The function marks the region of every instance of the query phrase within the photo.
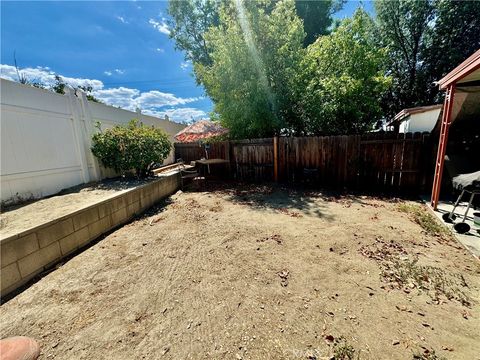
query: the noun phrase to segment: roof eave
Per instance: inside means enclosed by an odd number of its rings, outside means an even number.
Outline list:
[[[480,69],[480,49],[473,54],[459,65],[455,68],[449,73],[437,82],[441,90],[446,89],[449,85],[454,84],[474,71]]]

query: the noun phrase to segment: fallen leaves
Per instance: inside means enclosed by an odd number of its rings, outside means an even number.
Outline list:
[[[290,209],[284,208],[279,208],[278,210],[279,212],[289,216],[292,217],[299,218],[304,216],[298,212],[289,210]]]
[[[325,334],[324,339],[329,342],[333,342],[335,339],[333,335],[326,335]]]
[[[284,269],[276,274],[281,278],[281,285],[284,287],[286,287],[288,284],[289,270]]]
[[[262,238],[257,240],[257,242],[264,242],[272,240],[276,242],[278,245],[282,245],[283,244],[283,240],[281,236],[277,234],[273,234],[273,235],[265,237]]]
[[[398,243],[392,240],[388,241],[384,240],[380,235],[375,239],[375,243],[369,246],[365,245],[360,248],[359,251],[362,255],[370,259],[381,261],[387,260],[395,256],[403,255],[407,255],[406,250]]]

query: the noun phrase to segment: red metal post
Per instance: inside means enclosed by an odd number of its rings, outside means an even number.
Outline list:
[[[440,134],[436,160],[434,178],[431,199],[431,205],[436,211],[441,187],[441,183],[443,174],[444,162],[448,140],[449,129],[451,122],[451,116],[454,100],[455,84],[450,84],[447,89],[443,110]]]

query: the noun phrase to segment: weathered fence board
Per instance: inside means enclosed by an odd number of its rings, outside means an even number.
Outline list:
[[[426,185],[430,159],[431,147],[428,134],[420,134],[369,133],[362,135],[307,137],[280,137],[277,142],[278,181],[294,183],[303,183],[327,187],[388,191],[418,191]],[[175,144],[175,153],[177,158],[181,158],[185,161],[193,161],[207,156],[228,159],[230,164],[231,175],[236,179],[250,181],[272,181],[274,177],[274,142],[272,138],[212,143],[205,154],[205,148],[197,144]]]
[[[258,139],[235,141],[230,143],[233,156],[230,160],[232,168],[235,172],[234,176],[238,179],[253,181],[273,181],[273,167],[274,163],[273,154],[273,138],[267,138],[265,139]]]

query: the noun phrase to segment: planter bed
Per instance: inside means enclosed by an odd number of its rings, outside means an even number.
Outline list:
[[[128,181],[122,180],[108,181],[76,187],[62,192],[61,194],[4,212],[1,218],[2,224],[0,241],[1,251],[1,292],[2,296],[14,290],[42,271],[104,233],[126,222],[134,216],[144,211],[158,201],[176,191],[179,186],[179,175],[175,173],[142,181]]]

